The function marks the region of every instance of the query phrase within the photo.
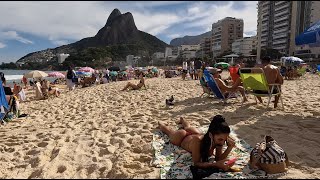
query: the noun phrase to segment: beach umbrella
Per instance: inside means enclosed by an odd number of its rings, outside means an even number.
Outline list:
[[[89,67],[83,67],[78,70],[78,71],[87,72],[94,73],[95,71],[93,68]]]
[[[158,73],[158,69],[155,67],[153,67],[152,70],[152,72],[157,73]]]
[[[229,63],[234,64],[233,59],[233,58],[238,57],[240,56],[236,54],[229,54],[231,55],[222,56],[225,58],[231,58],[231,62]]]
[[[112,66],[114,67],[111,67],[107,70],[112,71],[120,71],[120,67]]]
[[[65,78],[65,75],[59,72],[52,72],[48,74],[48,77],[52,77],[61,78]]]
[[[215,67],[219,66],[219,65],[223,67],[223,68],[227,68],[231,65],[228,63],[224,62],[221,62],[217,63],[213,66]]]
[[[78,71],[76,71],[76,75],[89,76],[93,75],[91,74],[93,73],[88,72]]]
[[[309,45],[311,47],[319,47],[320,45],[320,19],[319,21],[315,23],[310,27],[302,33],[295,38],[295,44],[298,45]]]
[[[108,73],[110,74],[108,75],[113,76],[117,76],[119,74],[115,71],[112,71]]]
[[[36,71],[32,71],[30,72],[25,74],[25,77],[28,78],[41,78],[49,76],[48,75],[48,74],[42,71],[34,70]]]

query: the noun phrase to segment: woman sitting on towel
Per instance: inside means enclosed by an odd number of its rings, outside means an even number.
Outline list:
[[[146,86],[145,85],[144,75],[142,71],[139,76],[140,80],[140,82],[136,85],[130,82],[126,83],[128,84],[120,91],[124,91],[128,89],[129,88],[134,89],[132,90],[136,90],[140,89],[142,86]]]
[[[234,140],[229,137],[230,129],[224,118],[220,115],[216,115],[212,120],[209,126],[207,133],[203,135],[197,128],[191,127],[189,123],[182,118],[180,118],[179,124],[182,124],[183,128],[176,131],[173,130],[159,122],[159,127],[161,131],[168,135],[172,144],[179,146],[186,150],[192,154],[192,158],[194,165],[200,168],[217,168],[226,171],[230,169],[230,167],[234,165],[234,163],[227,165],[225,163],[227,157],[230,152],[235,145]],[[215,162],[209,162],[209,158],[213,155],[214,150],[216,150],[215,155]],[[223,146],[226,141],[227,147],[226,151],[222,152]]]

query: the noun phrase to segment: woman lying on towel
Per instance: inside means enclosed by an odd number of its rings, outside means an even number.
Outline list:
[[[234,162],[230,164],[225,164],[226,159],[228,155],[231,151],[235,144],[234,140],[229,137],[230,129],[224,118],[220,115],[216,115],[211,122],[207,133],[203,135],[197,128],[191,127],[189,123],[182,118],[180,118],[179,124],[182,124],[183,128],[176,131],[173,130],[159,122],[159,127],[161,131],[168,135],[172,144],[179,146],[191,153],[194,166],[201,168],[217,168],[222,170],[227,171],[234,165]],[[209,158],[213,155],[214,150],[216,150],[215,157],[215,162],[209,162]],[[222,153],[222,148],[226,141],[228,148]]]
[[[144,75],[142,71],[139,76],[140,80],[140,82],[136,85],[130,82],[126,83],[128,84],[120,91],[124,91],[128,89],[129,88],[131,88],[133,90],[137,90],[146,85],[145,84]]]

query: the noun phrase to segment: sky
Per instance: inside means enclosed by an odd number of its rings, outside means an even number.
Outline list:
[[[22,57],[29,53],[72,43],[87,37],[95,36],[98,31],[104,26],[109,16],[113,9],[118,8],[122,14],[127,12],[131,12],[134,18],[135,23],[138,29],[155,36],[168,44],[173,38],[197,35],[210,31],[212,24],[225,17],[234,17],[244,19],[244,37],[256,35],[257,19],[257,1],[95,1],[39,1],[35,2],[29,1],[0,1],[0,63],[5,62],[15,62]]]

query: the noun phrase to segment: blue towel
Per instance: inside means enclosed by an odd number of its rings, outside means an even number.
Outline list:
[[[4,108],[5,110],[8,110],[9,108],[8,101],[7,103],[6,97],[2,83],[1,79],[0,82],[0,107],[4,107],[2,108],[0,108],[0,110]],[[5,114],[5,112],[0,112],[0,119],[2,120]]]

